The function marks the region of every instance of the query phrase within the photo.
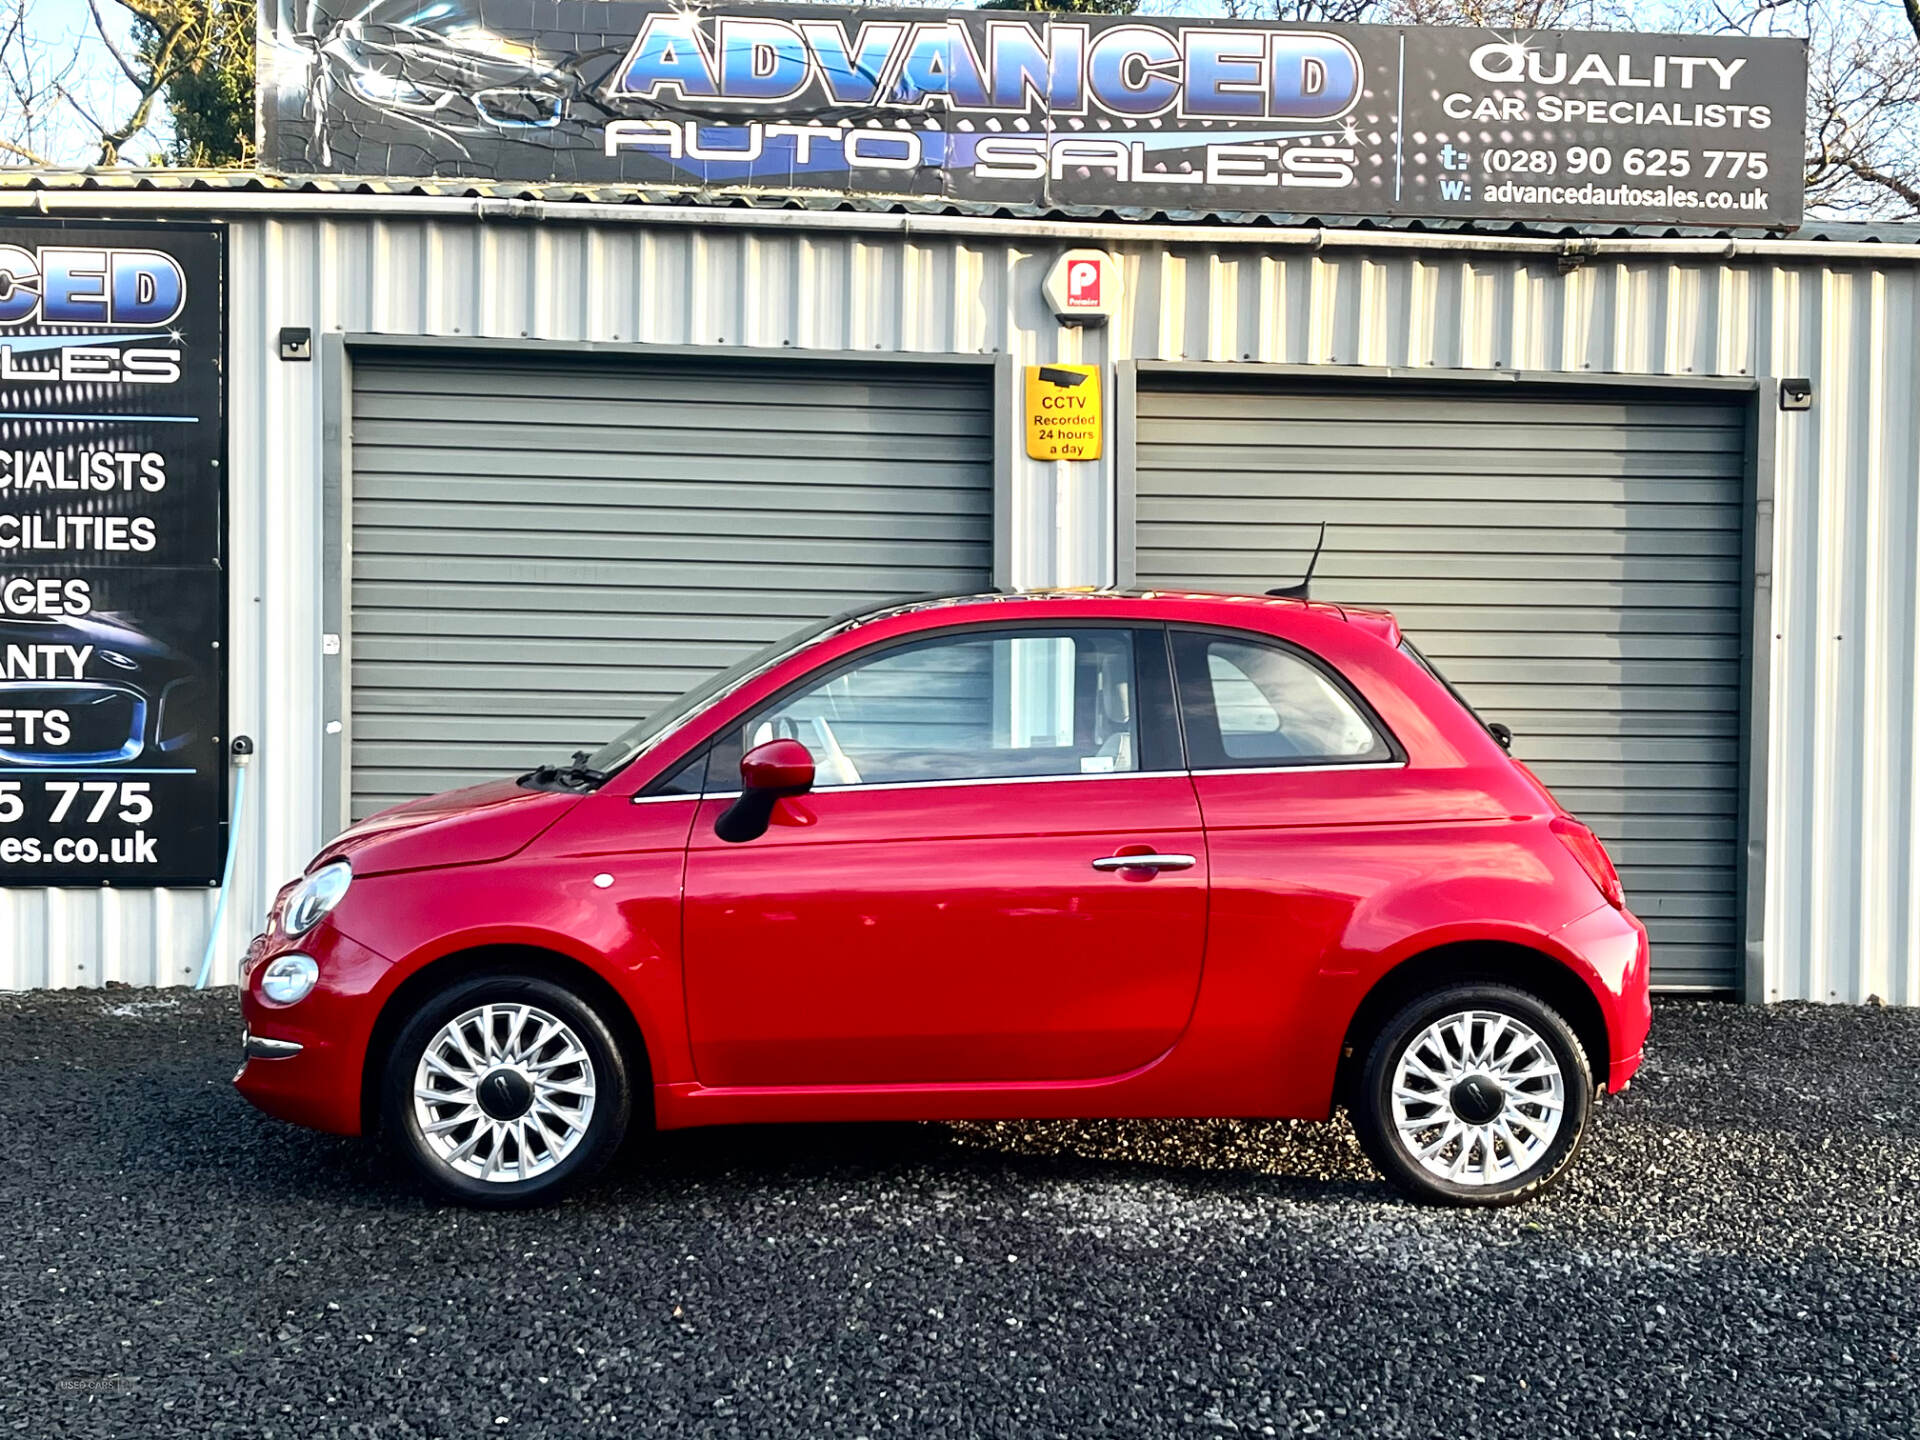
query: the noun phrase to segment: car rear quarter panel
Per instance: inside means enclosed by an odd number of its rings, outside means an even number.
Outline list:
[[[1245,1016],[1249,1033],[1225,1042],[1245,1051],[1275,1053],[1274,1113],[1316,1118],[1331,1107],[1335,1072],[1349,1024],[1367,993],[1400,963],[1433,949],[1468,942],[1520,945],[1562,962],[1592,987],[1604,982],[1591,966],[1554,937],[1600,898],[1546,828],[1545,818],[1288,825],[1214,827],[1210,811],[1208,840],[1214,887],[1207,958],[1206,996]],[[1273,1039],[1251,1034],[1268,1019],[1276,1029]]]
[[[1404,961],[1444,946],[1473,943],[1522,946],[1564,966],[1595,992],[1604,1012],[1627,979],[1604,975],[1560,933],[1602,903],[1598,890],[1547,825],[1558,808],[1438,682],[1390,643],[1392,634],[1303,611],[1279,615],[1272,631],[1314,652],[1347,678],[1391,733],[1403,757],[1397,763],[1203,774],[1196,777],[1207,834],[1213,886],[1205,986],[1208,1014],[1219,1000],[1244,1018],[1242,1033],[1223,1042],[1242,1051],[1276,1049],[1274,1113],[1313,1117],[1329,1113],[1340,1054],[1351,1020],[1370,990]],[[1257,1033],[1270,1019],[1274,1037]]]

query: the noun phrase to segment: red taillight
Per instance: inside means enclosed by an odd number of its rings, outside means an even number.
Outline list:
[[[1607,903],[1617,909],[1625,909],[1624,891],[1615,867],[1600,841],[1588,827],[1570,816],[1561,815],[1550,821],[1550,828],[1576,859],[1596,886]]]

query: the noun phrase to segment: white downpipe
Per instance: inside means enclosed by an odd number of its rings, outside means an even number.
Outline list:
[[[247,773],[252,755],[252,748],[241,749],[236,745],[232,758],[235,779],[233,801],[229,822],[227,852],[215,911],[212,920],[202,962],[194,989],[206,989],[216,949],[220,942],[228,896],[231,890],[235,858],[240,842],[240,823],[243,815]]]

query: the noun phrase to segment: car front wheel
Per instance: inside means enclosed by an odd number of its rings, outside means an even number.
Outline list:
[[[1584,1051],[1564,1019],[1544,1002],[1519,989],[1492,983],[1460,983],[1418,997],[1389,1019],[1369,1049],[1352,1111],[1362,1146],[1389,1182],[1416,1198],[1440,1204],[1487,1206],[1515,1203],[1540,1192],[1561,1176],[1579,1145],[1593,1101],[1593,1081]]]
[[[620,1047],[600,1014],[567,987],[532,976],[488,975],[461,982],[428,1001],[408,1020],[388,1055],[382,1091],[382,1129],[400,1155],[437,1192],[470,1205],[501,1208],[548,1203],[583,1182],[611,1156],[625,1133],[631,1105],[629,1079]]]

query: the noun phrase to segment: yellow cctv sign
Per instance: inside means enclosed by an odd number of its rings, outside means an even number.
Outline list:
[[[1090,365],[1038,365],[1025,368],[1026,449],[1029,457],[1040,460],[1095,460],[1102,455],[1103,415],[1100,366]]]

